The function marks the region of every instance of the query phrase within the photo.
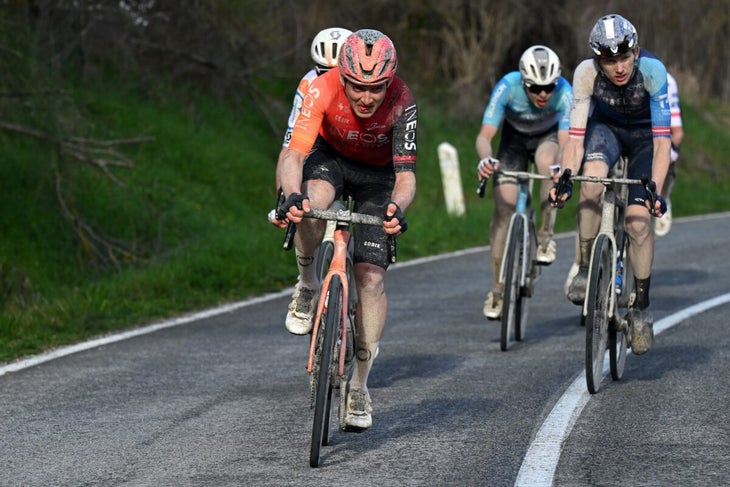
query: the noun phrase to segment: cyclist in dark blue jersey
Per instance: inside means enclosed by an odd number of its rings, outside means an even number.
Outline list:
[[[576,68],[573,81],[574,101],[570,121],[570,138],[563,153],[562,167],[587,176],[604,177],[623,154],[628,158],[628,178],[649,177],[660,191],[663,187],[670,161],[670,112],[667,94],[667,73],[664,64],[651,53],[639,48],[637,31],[628,20],[618,15],[607,15],[598,20],[590,33],[589,43],[594,55],[592,59],[585,60]],[[660,193],[652,209],[643,188],[638,186],[630,186],[626,225],[630,240],[629,254],[635,278],[636,297],[628,312],[627,319],[631,327],[631,346],[635,354],[646,353],[653,343],[653,319],[649,310],[649,291],[654,248],[654,236],[651,225],[651,216],[660,217],[666,212],[666,202]],[[584,302],[592,244],[599,230],[601,214],[600,204],[603,185],[599,183],[582,183],[578,212],[580,266],[568,289],[568,299],[577,304]],[[555,206],[561,206],[570,196],[570,190],[556,201],[556,187],[550,193]]]

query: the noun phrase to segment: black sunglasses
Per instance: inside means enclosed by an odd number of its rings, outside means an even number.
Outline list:
[[[545,85],[539,85],[535,84],[529,85],[525,85],[526,89],[530,92],[534,94],[539,94],[543,91],[548,94],[552,93],[556,87],[556,83]]]

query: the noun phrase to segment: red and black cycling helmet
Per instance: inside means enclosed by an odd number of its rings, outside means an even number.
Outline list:
[[[607,58],[616,57],[622,55],[638,46],[638,34],[635,28],[628,20],[621,16],[616,14],[611,14],[600,18],[594,26],[590,34],[589,40],[589,44],[596,58]]]
[[[340,51],[338,63],[338,67],[341,77],[345,80],[362,85],[374,85],[391,81],[395,75],[397,67],[397,54],[393,43],[386,35],[379,31],[371,29],[361,29],[348,36]]]

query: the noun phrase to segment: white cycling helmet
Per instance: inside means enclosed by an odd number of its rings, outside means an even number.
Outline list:
[[[337,66],[339,52],[345,40],[352,32],[347,29],[336,27],[321,30],[315,37],[311,45],[311,56],[316,65],[318,73],[328,70]]]
[[[540,45],[534,45],[527,49],[522,55],[519,62],[519,70],[521,74],[523,83],[527,86],[536,85],[549,85],[555,83],[560,76],[561,72],[560,60],[555,52],[546,46]]]

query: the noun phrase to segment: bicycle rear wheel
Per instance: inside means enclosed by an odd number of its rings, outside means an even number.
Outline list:
[[[310,467],[319,467],[321,446],[329,444],[330,415],[333,389],[332,376],[332,366],[337,367],[338,356],[334,353],[337,345],[336,338],[341,328],[342,288],[339,276],[335,275],[330,281],[328,289],[327,304],[327,309],[320,324],[318,333],[322,334],[321,339],[321,346],[319,350],[319,368],[317,372],[312,435],[310,451]]]
[[[585,367],[587,387],[591,394],[598,392],[602,379],[605,354],[608,339],[610,294],[613,290],[611,281],[613,273],[612,265],[613,261],[612,247],[608,238],[604,235],[599,235],[596,239],[591,260],[590,276],[586,298],[587,302],[587,312],[585,317],[586,339]]]
[[[514,217],[507,244],[506,266],[501,324],[500,347],[502,351],[506,351],[514,334],[516,339],[521,340],[522,336],[516,338],[521,332],[521,323],[523,303],[523,296],[521,290],[520,277],[522,262],[525,257],[524,241],[522,237],[523,227],[523,219]],[[520,333],[516,332],[519,328]]]

